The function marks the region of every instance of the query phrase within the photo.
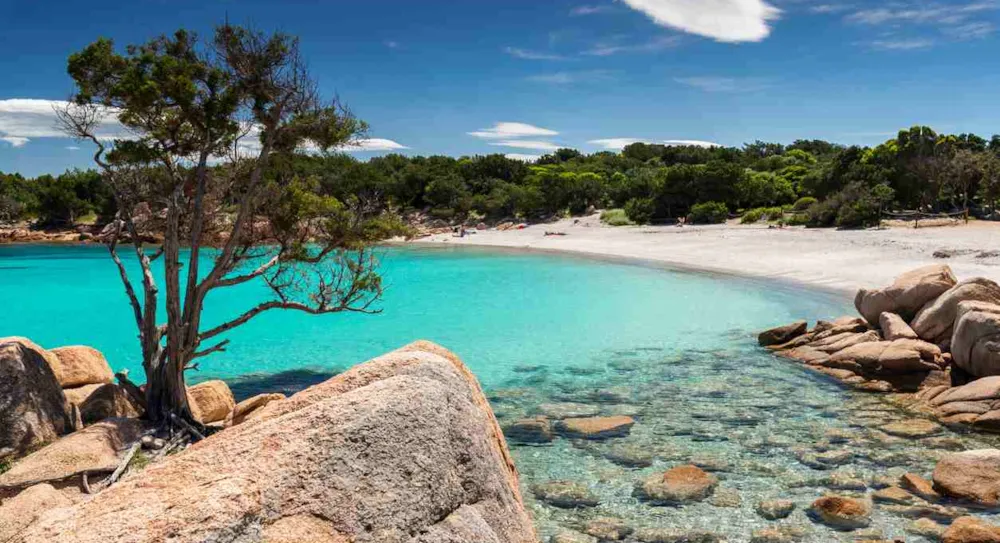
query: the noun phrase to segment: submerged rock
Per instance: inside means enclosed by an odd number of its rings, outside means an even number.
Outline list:
[[[947,454],[938,463],[933,474],[934,488],[939,492],[949,497],[966,500],[981,505],[992,507],[1000,505],[1000,449],[983,449]]]
[[[641,543],[721,543],[727,540],[724,536],[712,532],[701,530],[686,530],[674,528],[644,528],[636,531],[632,538]]]
[[[1000,543],[1000,527],[995,526],[977,518],[967,516],[955,520],[947,530],[942,534],[942,543]]]
[[[888,287],[873,290],[865,289],[859,290],[855,298],[855,305],[860,314],[870,323],[876,323],[883,312],[891,312],[899,314],[905,320],[912,319],[922,307],[954,286],[957,281],[951,269],[946,265],[931,265],[916,269],[901,275]]]
[[[534,418],[517,420],[503,427],[504,435],[513,442],[518,443],[547,443],[553,441],[553,434],[551,429],[551,425],[548,419],[544,417],[536,417]]]
[[[547,403],[539,405],[536,410],[539,414],[552,419],[580,418],[597,416],[600,412],[600,408],[596,405],[568,402],[561,403]]]
[[[930,519],[922,518],[914,521],[905,527],[905,531],[911,534],[921,536],[934,541],[941,539],[947,528]]]
[[[795,503],[790,500],[769,500],[758,503],[756,510],[760,516],[768,520],[776,520],[783,519],[791,515],[796,507]]]
[[[871,505],[868,501],[842,496],[831,495],[820,498],[812,503],[811,512],[816,520],[835,529],[844,530],[853,530],[866,527],[871,523]]]
[[[587,522],[582,530],[587,534],[595,537],[600,541],[622,541],[634,531],[625,521],[611,517],[598,517]]]
[[[20,454],[52,441],[58,437],[73,430],[74,424],[69,415],[66,399],[51,367],[55,356],[25,338],[0,338],[0,459]]]
[[[915,496],[902,488],[893,486],[877,490],[872,494],[872,498],[875,502],[902,505],[907,505],[915,503],[918,501]]]
[[[938,434],[944,430],[940,425],[930,420],[922,419],[908,419],[887,424],[880,427],[881,431],[894,436],[913,439],[933,436]]]
[[[113,372],[103,354],[96,349],[85,346],[68,346],[50,350],[54,357],[48,360],[53,364],[52,370],[63,389],[88,385],[112,383],[114,378]]]
[[[551,537],[549,541],[551,543],[598,543],[598,539],[593,536],[573,531],[564,530]]]
[[[518,478],[501,431],[475,378],[453,354],[438,346],[422,341],[355,367],[330,380],[258,410],[250,420],[221,432],[124,480],[86,502],[61,511],[59,521],[44,518],[22,535],[23,543],[107,543],[112,541],[192,543],[208,541],[394,541],[412,543],[475,541],[503,543],[534,543],[538,541],[518,490]]]
[[[532,492],[536,498],[555,507],[565,508],[596,507],[600,502],[587,486],[570,481],[550,481],[550,482],[534,484],[531,488]]]
[[[679,505],[687,503],[703,501],[712,494],[718,483],[717,478],[692,465],[686,465],[673,468],[661,474],[654,474],[640,483],[636,488],[636,494],[643,499],[657,505]]]
[[[900,483],[901,487],[909,491],[923,499],[932,502],[940,499],[940,495],[933,489],[933,483],[916,474],[911,473],[907,473],[900,477]]]
[[[632,417],[624,416],[614,416],[610,417],[593,417],[565,419],[556,423],[556,430],[567,437],[598,440],[603,439],[626,436],[635,422]]]

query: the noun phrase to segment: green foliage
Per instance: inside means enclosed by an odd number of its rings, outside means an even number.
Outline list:
[[[763,217],[763,208],[757,208],[746,211],[741,218],[740,223],[743,224],[753,224],[757,223],[761,221]]]
[[[728,217],[728,208],[723,202],[706,202],[693,205],[689,217],[690,222],[694,224],[720,224],[725,222]]]
[[[612,226],[629,226],[635,224],[629,217],[626,211],[620,208],[610,209],[602,212],[600,218],[603,223]]]
[[[646,224],[650,223],[655,211],[655,204],[653,200],[649,198],[633,198],[626,203],[624,210],[628,219],[637,224]]]
[[[815,197],[808,196],[797,199],[792,207],[793,211],[799,212],[803,212],[807,210],[814,204],[818,201]]]

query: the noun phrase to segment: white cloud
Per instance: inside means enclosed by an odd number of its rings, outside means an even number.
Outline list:
[[[649,140],[634,138],[606,138],[587,141],[590,144],[599,146],[606,150],[620,151],[630,144],[640,142],[649,143]]]
[[[581,16],[592,15],[607,12],[612,9],[610,5],[582,5],[572,9],[570,12],[570,16]]]
[[[661,143],[668,146],[693,146],[709,148],[712,147],[720,147],[723,145],[713,142],[704,141],[698,140],[665,140]]]
[[[526,80],[534,82],[561,85],[577,83],[587,83],[611,80],[613,72],[606,70],[588,70],[575,72],[563,71],[546,74],[541,74],[527,77]]]
[[[608,56],[620,53],[641,52],[653,52],[658,51],[676,46],[680,41],[679,36],[664,36],[643,43],[633,44],[627,44],[602,42],[583,52],[583,54],[593,56]]]
[[[336,150],[346,152],[368,152],[405,150],[410,148],[390,139],[376,138],[370,138],[368,139],[360,139],[336,148]]]
[[[391,49],[395,49],[399,47],[399,43],[395,41],[389,40],[384,42],[385,46]]]
[[[467,133],[475,137],[487,139],[508,139],[525,137],[554,136],[560,134],[555,131],[520,122],[498,122],[493,127]]]
[[[708,76],[696,76],[692,77],[682,77],[673,79],[678,83],[696,88],[706,92],[724,93],[753,92],[768,88],[770,86],[767,80],[759,78],[743,78]]]
[[[563,147],[551,142],[539,140],[502,140],[504,141],[491,142],[490,145],[515,148],[548,151],[554,151]]]
[[[832,14],[844,12],[852,8],[852,6],[848,4],[822,4],[818,5],[812,6],[809,9],[810,12],[816,14]]]
[[[519,48],[507,47],[505,50],[506,53],[516,58],[528,60],[538,60],[557,61],[568,60],[568,58],[562,55],[533,51]]]
[[[893,39],[873,40],[868,44],[875,49],[888,50],[908,50],[925,49],[934,45],[934,40],[923,38],[907,38],[905,39]]]
[[[37,138],[65,138],[69,137],[60,129],[55,112],[68,104],[64,101],[33,99],[0,99],[0,139],[16,147],[20,147]],[[122,138],[130,136],[125,128],[121,126],[110,112],[96,129],[97,136],[105,138]]]
[[[962,4],[941,4],[921,2],[913,2],[905,4],[894,4],[890,7],[883,7],[858,11],[846,17],[848,21],[861,24],[876,25],[891,23],[906,23],[951,25],[960,24],[975,14],[987,11],[994,11],[1000,9],[1000,3],[993,1],[980,1]]]
[[[782,11],[762,0],[621,0],[628,6],[645,14],[657,24],[728,43],[747,42],[759,42],[770,34],[769,23],[777,19]]]
[[[0,136],[0,141],[7,143],[14,147],[22,147],[30,141],[29,138],[17,136]]]
[[[517,160],[525,162],[535,162],[542,157],[539,155],[535,155],[514,153],[505,154],[505,157],[512,160]]]

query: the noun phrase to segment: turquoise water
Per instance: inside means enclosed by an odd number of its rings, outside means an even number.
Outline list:
[[[390,248],[382,253],[382,270],[388,287],[377,315],[345,314],[313,316],[291,312],[269,312],[231,333],[229,351],[204,359],[193,380],[273,373],[306,368],[325,372],[338,371],[419,338],[436,341],[459,353],[487,386],[497,386],[513,376],[514,367],[536,365],[588,365],[603,352],[624,348],[649,347],[681,349],[714,345],[720,333],[746,332],[797,318],[825,316],[844,311],[828,297],[799,291],[766,290],[754,283],[572,258],[463,249]],[[4,310],[0,312],[0,335],[23,335],[48,348],[74,343],[90,345],[103,351],[115,370],[128,369],[136,379],[142,375],[134,322],[115,267],[104,248],[91,246],[1,246],[0,273]],[[262,287],[249,286],[211,293],[205,319],[208,325],[239,314],[267,294]],[[139,278],[132,258],[133,277]]]
[[[384,249],[383,271],[388,287],[378,315],[341,314],[317,317],[288,312],[270,313],[233,332],[230,351],[205,359],[193,379],[226,378],[240,397],[266,390],[292,392],[355,364],[417,339],[435,340],[457,352],[479,377],[502,424],[544,413],[554,418],[568,409],[603,415],[628,414],[637,420],[628,436],[602,441],[581,441],[558,437],[544,445],[511,444],[526,500],[543,540],[566,530],[583,531],[598,517],[614,517],[632,528],[669,530],[651,541],[709,541],[750,542],[754,529],[789,525],[798,537],[770,541],[850,542],[862,538],[931,541],[906,532],[914,517],[928,512],[876,506],[868,531],[838,532],[815,522],[804,512],[811,502],[828,491],[863,497],[909,471],[929,476],[937,459],[948,451],[998,446],[995,438],[942,431],[922,439],[899,439],[884,433],[881,426],[908,417],[875,396],[851,392],[755,346],[757,330],[803,318],[829,318],[852,312],[846,297],[785,287],[778,284],[549,255],[456,248],[405,248]],[[47,347],[84,343],[102,350],[115,368],[141,375],[134,324],[114,266],[101,247],[0,246],[0,335],[24,335]],[[636,484],[675,465],[694,463],[714,473],[721,482],[711,500],[681,507],[653,507],[633,495]],[[233,316],[253,305],[265,292],[252,286],[218,293],[209,299],[208,324]],[[566,509],[544,502],[536,485],[568,480],[587,490],[598,506]],[[764,520],[755,510],[758,501],[792,499],[797,510],[781,522]],[[955,508],[933,512],[943,519],[968,512]]]

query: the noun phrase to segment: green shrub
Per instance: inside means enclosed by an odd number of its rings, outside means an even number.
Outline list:
[[[612,226],[627,226],[635,224],[634,222],[630,220],[625,210],[623,209],[611,209],[602,212],[600,218],[601,221],[606,224]]]
[[[723,202],[704,202],[692,206],[690,211],[689,218],[690,222],[694,224],[717,224],[724,223],[728,217],[728,208]]]
[[[651,221],[655,208],[655,204],[653,200],[649,198],[634,198],[626,202],[624,210],[628,218],[636,224],[647,224]]]
[[[430,214],[433,218],[437,219],[446,220],[450,220],[454,218],[456,213],[454,209],[442,207],[438,207],[430,210]]]
[[[813,205],[817,203],[817,199],[813,197],[802,197],[797,200],[794,204],[792,209],[797,212],[804,212]]]
[[[786,220],[786,224],[792,226],[798,226],[807,225],[809,222],[809,215],[806,213],[795,213],[790,217]]]
[[[759,222],[763,217],[763,208],[756,208],[745,212],[741,218],[741,224],[753,224]]]
[[[784,209],[781,207],[770,207],[762,209],[763,215],[766,216],[768,221],[777,221],[783,219],[784,215]]]

